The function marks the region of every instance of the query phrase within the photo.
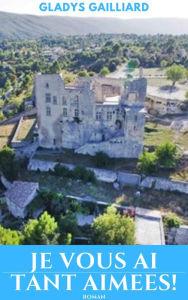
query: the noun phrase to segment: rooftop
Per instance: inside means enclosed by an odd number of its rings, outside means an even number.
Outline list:
[[[159,211],[146,209],[137,207],[135,213],[135,226],[136,228],[135,233],[136,239],[136,243],[140,245],[161,245],[165,244],[164,239],[164,234],[161,215]]]
[[[107,97],[106,97],[103,103],[103,105],[118,105],[121,97],[120,95],[115,95],[117,96]]]
[[[178,88],[174,87],[173,90],[171,86],[158,87],[152,86],[148,86],[147,89],[147,95],[155,96],[161,98],[173,100],[177,100],[184,101],[185,99],[185,92],[187,92],[183,89]]]
[[[188,226],[183,225],[178,228],[177,229],[175,239],[175,244],[182,245],[188,245]]]
[[[9,201],[14,203],[21,208],[23,208],[27,206],[32,200],[32,196],[35,195],[36,192],[39,188],[39,184],[34,182],[15,181],[14,181],[10,188],[7,190],[6,195],[6,196],[9,200]]]

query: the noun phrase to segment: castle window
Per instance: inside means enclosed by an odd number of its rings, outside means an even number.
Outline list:
[[[67,102],[65,96],[63,96],[62,99],[62,105],[67,105]]]
[[[46,114],[47,116],[51,116],[51,108],[50,107],[46,107]]]
[[[75,109],[74,114],[75,117],[79,117],[79,110],[77,109]]]
[[[122,127],[122,122],[120,120],[116,120],[115,124],[116,124],[117,129],[121,129]]]
[[[63,108],[63,117],[67,117],[67,108]]]
[[[47,93],[45,96],[45,99],[46,103],[51,103],[51,94]]]
[[[136,121],[137,123],[137,119],[138,119],[136,115],[134,118],[135,123]]]
[[[49,84],[47,82],[46,84],[46,88],[49,88]]]
[[[76,95],[75,100],[75,104],[78,105],[79,105],[79,99],[78,95]]]
[[[57,96],[53,96],[53,104],[57,105]]]
[[[112,120],[112,112],[107,112],[107,120],[110,121]]]
[[[97,112],[96,115],[96,120],[99,120],[97,121],[102,120],[102,113],[101,112]]]

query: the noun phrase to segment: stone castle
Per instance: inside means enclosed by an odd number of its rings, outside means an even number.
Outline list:
[[[136,158],[141,154],[143,147],[143,139],[145,119],[145,112],[144,108],[147,82],[145,78],[140,78],[126,84],[120,80],[102,77],[95,77],[88,79],[79,80],[74,86],[65,86],[64,80],[60,75],[56,74],[51,75],[47,74],[37,74],[35,80],[35,92],[38,120],[38,125],[39,143],[41,147],[58,149],[65,148],[74,149],[76,153],[95,155],[96,152],[101,151],[105,152],[110,157]]]

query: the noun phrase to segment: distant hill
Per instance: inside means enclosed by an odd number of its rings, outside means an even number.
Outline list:
[[[38,38],[45,35],[51,36],[68,35],[73,35],[106,33],[149,34],[171,34],[178,35],[188,33],[188,19],[169,18],[149,19],[132,19],[102,18],[84,18],[72,17],[50,16],[43,16],[25,15],[1,12],[0,13],[0,38],[18,38],[22,39],[27,38]]]

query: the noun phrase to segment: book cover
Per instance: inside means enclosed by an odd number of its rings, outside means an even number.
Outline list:
[[[112,1],[104,0],[52,1],[32,0],[0,0],[0,290],[0,295],[9,299],[63,299],[67,300],[92,299],[150,299],[179,299],[186,296],[188,265],[187,261],[188,239],[188,15],[188,2],[184,0],[175,1],[147,0]]]

